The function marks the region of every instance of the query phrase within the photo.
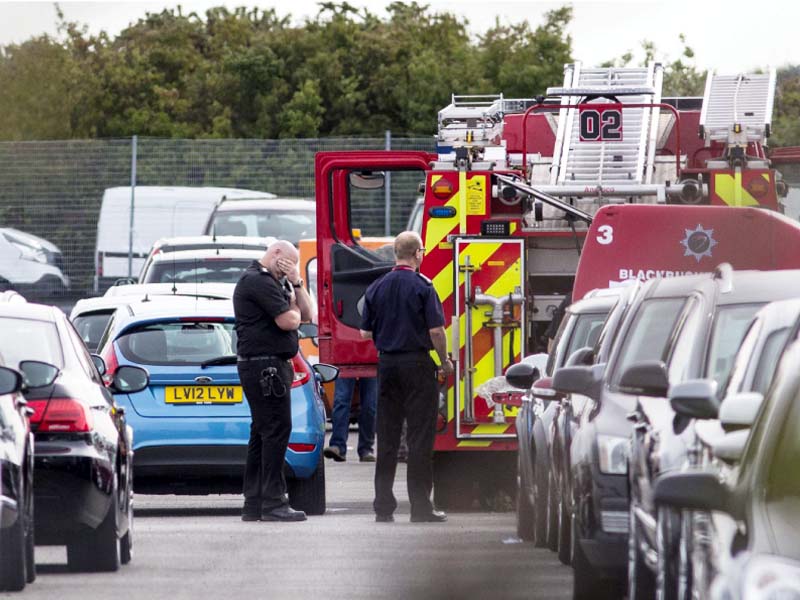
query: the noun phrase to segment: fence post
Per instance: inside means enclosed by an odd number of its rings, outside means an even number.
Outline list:
[[[387,172],[385,175],[385,218],[384,220],[385,236],[391,236],[391,172]],[[391,150],[391,130],[385,130],[385,150]]]
[[[129,231],[128,266],[128,277],[132,277],[133,240],[134,226],[135,191],[137,175],[136,173],[137,161],[137,148],[138,136],[134,135],[132,138],[131,176],[131,195],[130,208]]]

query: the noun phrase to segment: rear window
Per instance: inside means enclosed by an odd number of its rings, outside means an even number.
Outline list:
[[[73,321],[73,325],[83,341],[91,352],[95,352],[98,348],[99,343],[111,317],[111,313],[94,313],[77,316]]]
[[[236,336],[233,322],[212,322],[197,320],[154,324],[126,333],[117,340],[119,348],[125,358],[135,363],[155,365],[185,365],[198,364],[214,358],[236,354]]]
[[[143,283],[203,283],[207,282],[226,283],[237,283],[243,271],[252,263],[252,259],[208,258],[209,259],[181,260],[172,261],[164,260],[153,264],[145,275]]]
[[[263,237],[272,236],[276,238],[289,241],[297,245],[300,239],[312,237],[316,237],[316,215],[314,211],[262,210],[264,211],[221,211],[216,214],[212,223],[209,233],[214,232],[218,235],[258,236]]]
[[[626,334],[618,355],[615,361],[614,370],[611,380],[614,387],[618,385],[619,379],[629,366],[637,362],[649,360],[663,360],[666,347],[686,298],[664,298],[644,301],[635,316],[634,321]]]
[[[0,352],[6,365],[16,368],[21,361],[28,360],[43,361],[63,369],[64,362],[59,335],[55,324],[51,322],[31,319],[0,317]]]

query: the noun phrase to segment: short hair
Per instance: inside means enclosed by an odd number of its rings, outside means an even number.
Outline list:
[[[407,260],[413,257],[416,251],[422,247],[422,241],[420,236],[416,232],[406,231],[397,235],[394,242],[394,252],[396,259]]]

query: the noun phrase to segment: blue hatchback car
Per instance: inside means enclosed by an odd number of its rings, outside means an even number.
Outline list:
[[[150,372],[150,385],[140,393],[116,396],[117,403],[126,409],[127,420],[134,430],[134,469],[136,490],[159,493],[191,493],[240,492],[250,428],[250,414],[237,373],[234,316],[231,301],[175,297],[154,297],[119,307],[113,314],[99,347],[110,375],[121,365],[141,366]],[[321,383],[335,378],[338,370],[328,365],[316,365],[312,368],[299,352],[292,361],[295,372],[291,395],[293,425],[286,457],[285,468],[291,505],[310,514],[322,514],[325,510],[325,481],[322,454],[326,417],[320,394]]]

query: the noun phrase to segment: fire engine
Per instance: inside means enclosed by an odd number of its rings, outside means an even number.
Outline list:
[[[424,190],[423,241],[426,252],[420,271],[432,281],[447,315],[450,350],[457,369],[440,394],[434,462],[435,501],[449,508],[475,497],[486,499],[498,488],[512,489],[516,478],[513,408],[489,402],[479,388],[524,356],[546,350],[545,331],[562,299],[570,293],[576,300],[593,286],[607,287],[622,279],[645,278],[714,270],[713,234],[699,222],[678,231],[676,259],[653,269],[637,261],[638,249],[615,236],[613,207],[630,204],[668,206],[710,205],[780,209],[787,187],[767,155],[776,72],[730,76],[709,72],[703,98],[665,98],[661,95],[663,68],[656,62],[640,68],[588,68],[576,63],[565,66],[563,84],[534,99],[509,99],[498,96],[453,96],[450,104],[439,112],[436,153],[413,151],[322,152],[315,156],[320,360],[340,366],[343,376],[374,376],[377,359],[373,343],[359,339],[360,303],[367,286],[392,266],[358,244],[351,234],[354,198],[411,172]],[[603,269],[583,268],[586,277],[575,280],[581,251],[590,244],[594,260],[606,268],[599,279],[590,275]],[[637,239],[655,238],[672,213],[645,221],[652,231],[639,233]],[[603,249],[614,249],[613,258],[603,258]],[[599,210],[603,220],[589,228]],[[783,162],[791,162],[792,153],[783,153]],[[628,219],[628,231],[637,221]]]

